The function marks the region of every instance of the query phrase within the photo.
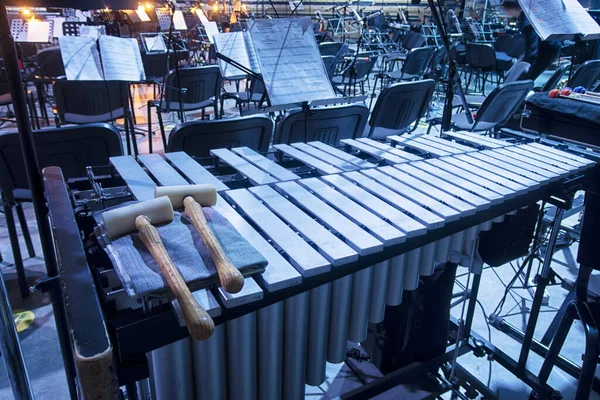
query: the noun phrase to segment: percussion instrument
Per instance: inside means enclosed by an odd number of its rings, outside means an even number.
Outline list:
[[[440,137],[425,135],[389,136],[387,144],[366,138],[343,139],[339,148],[320,142],[275,144],[273,158],[244,147],[211,150],[211,160],[197,160],[181,152],[111,158],[111,173],[89,178],[106,181],[102,184],[69,186],[81,226],[94,208],[102,208],[121,200],[119,196],[139,201],[153,199],[157,188],[195,184],[214,184],[217,199],[214,207],[270,262],[262,275],[246,278],[240,292],[231,294],[219,287],[194,291],[194,297],[215,321],[214,334],[205,342],[187,339],[179,305],[171,298],[128,299],[111,267],[89,258],[98,282],[101,302],[112,306],[106,317],[119,366],[149,351],[151,378],[157,399],[178,398],[211,398],[253,399],[304,398],[305,384],[318,385],[324,382],[326,362],[339,363],[345,359],[347,341],[364,342],[368,324],[382,322],[386,305],[400,305],[403,293],[418,288],[420,276],[432,276],[436,263],[452,262],[480,274],[483,265],[477,254],[478,232],[489,230],[506,215],[546,197],[566,178],[582,175],[596,163],[581,156],[538,143],[509,142],[466,132],[449,132]]]

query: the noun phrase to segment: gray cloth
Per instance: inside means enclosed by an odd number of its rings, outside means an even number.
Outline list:
[[[197,290],[218,283],[218,278],[214,262],[199,233],[184,213],[175,212],[174,220],[170,223],[156,227],[168,253],[184,279],[192,289]],[[104,234],[98,239],[107,253],[128,295],[134,297],[156,294],[168,289],[168,285],[164,278],[158,265],[139,237],[137,231],[111,241]],[[266,259],[238,233],[228,220],[211,208],[203,208],[204,214],[210,227],[233,265],[239,269],[245,277],[263,272],[267,264]]]

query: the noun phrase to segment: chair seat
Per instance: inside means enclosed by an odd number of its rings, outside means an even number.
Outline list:
[[[162,112],[177,111],[181,110],[184,111],[190,111],[197,110],[208,107],[213,107],[214,103],[213,99],[208,99],[198,103],[182,103],[180,109],[180,103],[177,101],[169,103],[169,109],[162,107]]]
[[[0,96],[0,106],[4,106],[12,103],[12,98],[10,93],[6,93],[1,95]]]
[[[410,74],[402,73],[402,71],[393,71],[382,74],[382,75],[387,78],[393,80],[398,80],[409,81],[417,79],[420,76],[416,74]]]
[[[452,116],[452,122],[458,129],[463,130],[470,130],[473,128],[475,120],[471,125],[467,120],[465,113],[460,113]],[[497,124],[480,121],[476,127],[476,131],[485,131],[494,128]]]
[[[512,67],[513,63],[513,58],[511,57],[507,54],[503,52],[496,52],[496,66],[497,70],[502,71],[507,71]]]
[[[392,53],[387,55],[386,55],[385,59],[387,60],[385,61],[405,61],[407,57],[407,54],[402,53],[398,53],[396,54]]]
[[[221,96],[223,100],[235,100],[238,102],[258,102],[262,99],[263,95],[259,93],[255,93],[251,94],[245,91],[243,92],[232,92],[234,93],[229,92],[223,93]]]
[[[465,95],[467,102],[468,106],[473,106],[480,107],[483,102],[486,98],[486,96],[484,95]],[[463,105],[460,96],[456,95],[455,95],[454,99],[453,97],[452,107],[460,107]]]

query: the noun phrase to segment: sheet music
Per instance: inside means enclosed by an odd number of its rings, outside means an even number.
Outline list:
[[[137,10],[136,9],[136,13],[140,19],[141,22],[147,22],[151,21],[150,17],[148,15],[143,6],[139,6]]]
[[[183,13],[181,10],[176,10],[174,13],[173,17],[173,21],[174,29],[177,30],[187,30],[187,27]]]
[[[145,73],[142,62],[139,47],[136,39],[130,38],[121,38],[104,35],[99,37],[100,53],[102,57],[102,65],[104,69],[104,76],[107,81],[125,81],[134,82],[146,80]]]
[[[196,8],[195,12],[198,17],[203,25],[204,25],[209,22],[209,21],[205,14],[201,8]]]
[[[204,26],[207,35],[210,43],[214,45],[214,39],[213,37],[218,34],[219,34],[218,26],[216,22],[214,21],[208,21]]]
[[[252,27],[249,31],[268,94],[272,105],[293,103],[332,98],[336,97],[320,55],[317,44],[315,40],[310,17],[297,18],[264,20],[256,20]]]
[[[66,18],[62,17],[52,17],[53,23],[54,21],[53,27],[53,31],[52,36],[55,38],[59,38],[63,36],[63,24],[66,20]]]
[[[87,25],[83,25],[79,26],[79,32],[80,36],[85,37],[90,37],[96,39],[97,39],[102,35],[106,35],[106,27],[103,25],[95,26],[94,24],[93,26]]]
[[[153,52],[166,52],[167,48],[164,40],[162,36],[159,34],[155,36],[143,36],[145,46],[148,53]]]
[[[260,73],[260,68],[256,60],[256,55],[252,56],[248,54],[248,48],[253,51],[253,47],[245,42],[250,39],[246,32],[231,32],[229,33],[220,33],[214,36],[214,42],[217,52],[237,62],[256,73]],[[226,78],[231,78],[245,76],[247,73],[239,69],[223,60],[219,59],[219,64],[222,74]]]
[[[563,40],[572,39],[579,34],[583,35],[583,40],[591,40],[600,38],[600,27],[596,22],[581,5],[577,0],[519,0],[522,9],[528,19],[540,37],[544,40]]]
[[[103,77],[99,54],[97,48],[95,38],[72,36],[64,36],[59,38],[59,45],[67,79],[70,80],[102,80]]]

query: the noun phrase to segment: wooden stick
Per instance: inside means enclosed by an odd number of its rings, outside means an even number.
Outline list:
[[[191,337],[197,340],[205,340],[209,338],[213,332],[214,328],[214,322],[208,314],[199,304],[190,291],[181,275],[168,254],[160,237],[158,230],[152,225],[147,217],[141,215],[136,218],[135,223],[142,241],[146,246],[159,266],[180,306]]]
[[[238,293],[243,287],[244,283],[244,279],[241,273],[231,262],[226,255],[219,242],[208,225],[200,204],[191,196],[187,196],[183,201],[186,213],[190,218],[193,224],[200,234],[212,257],[215,264],[221,285],[228,293]]]

